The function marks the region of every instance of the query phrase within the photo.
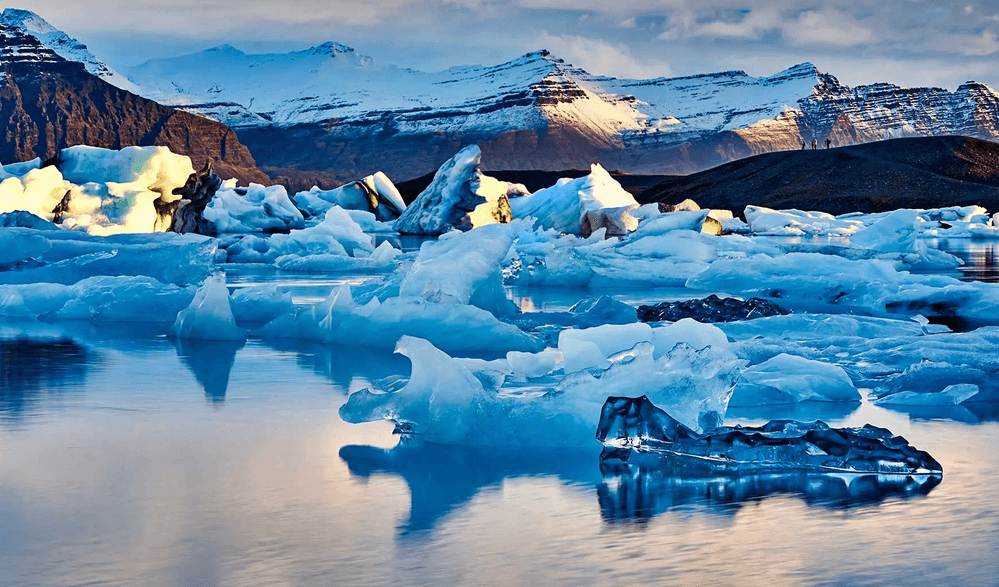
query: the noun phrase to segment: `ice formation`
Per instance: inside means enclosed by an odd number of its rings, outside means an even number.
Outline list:
[[[358,223],[353,220],[348,211],[336,206],[327,211],[322,222],[314,226],[299,230],[292,230],[286,234],[276,234],[268,236],[246,235],[229,235],[220,239],[220,246],[225,249],[228,262],[239,263],[274,263],[277,259],[288,256],[303,257],[317,255],[334,255],[344,257],[359,257],[373,253],[375,248],[372,237],[364,232]]]
[[[345,421],[355,423],[387,419],[395,423],[397,432],[418,437],[428,442],[443,444],[498,446],[585,446],[591,442],[601,406],[608,395],[616,393],[651,393],[663,404],[677,410],[686,424],[695,429],[710,428],[720,424],[741,364],[729,351],[706,348],[698,352],[683,344],[658,360],[653,359],[651,343],[639,344],[629,352],[616,355],[608,369],[569,375],[545,395],[502,393],[502,379],[484,376],[498,369],[493,364],[452,358],[427,341],[407,336],[399,340],[397,351],[410,358],[413,365],[411,378],[401,389],[380,392],[366,389],[353,393],[339,411]],[[528,362],[534,373],[541,373],[551,359],[547,352],[530,358],[514,355],[512,360],[520,365]],[[502,370],[516,371],[505,366]]]
[[[398,232],[407,234],[439,235],[453,229],[467,230],[484,225],[509,222],[512,218],[510,207],[510,198],[524,195],[527,191],[522,185],[506,183],[485,175],[480,171],[481,151],[476,144],[463,149],[442,165],[436,173],[432,182],[401,215],[393,226]]]
[[[831,428],[822,422],[805,423],[788,420],[776,420],[760,427],[720,427],[700,433],[689,428],[643,396],[638,398],[609,397],[603,407],[596,437],[605,445],[600,459],[656,466],[688,466],[691,471],[747,472],[778,471],[791,469],[848,474],[868,473],[908,476],[942,475],[942,466],[927,453],[914,448],[904,438],[892,435],[890,431],[869,425],[859,428]]]
[[[792,355],[782,353],[760,364],[751,366],[742,372],[742,378],[736,387],[730,402],[731,406],[754,406],[772,404],[792,403],[802,401],[828,401],[859,402],[862,397],[842,367]]]
[[[307,213],[310,218],[322,218],[326,211],[334,206],[339,206],[345,209],[371,212],[379,221],[386,222],[398,218],[406,208],[405,204],[399,191],[387,176],[380,171],[353,182],[328,191],[314,187],[308,191],[297,192],[293,199],[298,208]]]
[[[183,186],[194,170],[188,157],[171,153],[167,147],[126,147],[119,151],[86,146],[75,146],[63,150],[56,156],[56,164],[39,168],[33,164],[6,166],[0,187],[0,212],[25,211],[69,228],[80,228],[99,235],[128,232],[149,232],[165,230],[155,203],[169,203],[179,199],[172,190]]]
[[[305,227],[305,221],[301,213],[291,201],[284,187],[280,185],[265,187],[259,184],[251,183],[248,188],[219,189],[204,211],[204,218],[213,223],[220,233],[284,232]]]
[[[589,175],[576,179],[560,179],[555,186],[540,190],[531,195],[511,200],[510,204],[513,215],[518,218],[536,217],[540,226],[555,229],[562,233],[589,235],[601,228],[606,228],[608,234],[624,234],[638,227],[638,220],[629,214],[629,210],[639,207],[633,196],[622,188],[599,164],[594,164]]]
[[[279,316],[258,332],[264,338],[299,338],[352,346],[393,348],[402,335],[423,337],[447,352],[470,355],[502,355],[511,350],[522,351],[535,351],[540,346],[535,339],[515,326],[500,321],[489,312],[468,304],[433,302],[420,297],[388,297],[382,301],[375,297],[362,306],[354,302],[349,284],[333,291],[324,302],[296,308],[296,313]]]
[[[175,337],[183,339],[244,341],[245,334],[235,323],[224,274],[217,273],[210,276],[197,291],[190,305],[178,313],[171,332]]]

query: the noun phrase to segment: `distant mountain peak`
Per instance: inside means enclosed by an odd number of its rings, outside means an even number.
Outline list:
[[[0,22],[12,26],[23,29],[31,33],[41,33],[41,34],[61,32],[54,27],[37,14],[29,10],[14,8],[6,8],[0,14]]]
[[[136,93],[138,88],[94,56],[85,45],[53,26],[40,16],[28,10],[13,8],[6,8],[0,14],[0,23],[31,37],[63,59],[83,64],[87,71],[122,89]]]
[[[324,54],[334,56],[337,54],[346,54],[355,52],[354,48],[332,41],[328,41],[313,47],[309,51],[316,54]]]

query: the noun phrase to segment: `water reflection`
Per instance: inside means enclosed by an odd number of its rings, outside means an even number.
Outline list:
[[[383,349],[326,344],[292,339],[270,339],[264,343],[278,351],[295,353],[297,364],[326,378],[345,391],[355,391],[358,386],[352,383],[359,380],[362,387],[389,376],[409,373],[411,367],[408,359],[387,349]]]
[[[971,424],[977,424],[985,422],[999,421],[999,402],[968,402],[955,406],[915,406],[885,404],[878,407],[907,414],[912,420],[949,420]]]
[[[939,239],[928,239],[927,244],[932,247],[938,248],[962,259],[965,264],[960,268],[957,276],[962,279],[989,282],[999,282],[999,241],[995,240],[969,239],[954,239],[943,238]]]
[[[810,421],[821,420],[827,422],[844,418],[855,412],[860,406],[861,402],[833,402],[805,401],[791,404],[780,404],[757,406],[729,406],[725,414],[726,419],[756,419],[768,421],[778,419],[791,419],[801,421]]]
[[[231,372],[237,351],[244,347],[245,342],[227,341],[212,341],[175,339],[174,343],[177,353],[183,364],[189,368],[195,378],[205,391],[205,398],[213,404],[219,405],[224,402]]]
[[[837,508],[876,503],[891,497],[909,497],[928,494],[943,478],[939,476],[867,475],[840,476],[797,471],[778,474],[690,477],[672,469],[652,469],[624,463],[601,463],[604,481],[597,488],[602,517],[609,522],[646,522],[658,515],[681,506],[703,503],[711,513],[734,514],[744,502],[777,495],[796,495],[809,504]]]
[[[506,478],[528,476],[555,476],[564,482],[596,485],[601,479],[597,464],[598,452],[593,450],[542,450],[464,447],[427,444],[404,437],[397,446],[389,450],[370,446],[350,445],[341,448],[339,454],[353,476],[365,478],[378,474],[393,474],[403,477],[410,489],[411,503],[409,519],[398,528],[400,537],[432,530],[438,522],[450,512],[466,504],[485,487],[498,485]]]
[[[25,337],[0,340],[0,418],[19,420],[32,411],[34,407],[45,394],[53,393],[58,394],[73,388],[80,389],[86,380],[88,369],[95,360],[95,355],[69,338],[57,338],[46,340],[37,340]]]

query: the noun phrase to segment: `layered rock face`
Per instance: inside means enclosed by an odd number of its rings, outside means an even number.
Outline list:
[[[184,57],[154,61],[129,71],[130,78],[149,96],[232,125],[270,175],[291,177],[309,174],[345,181],[381,170],[400,180],[431,172],[462,147],[478,143],[491,170],[587,168],[593,162],[632,173],[687,174],[756,154],[794,149],[830,138],[836,146],[902,137],[961,134],[986,139],[999,139],[999,94],[984,84],[968,83],[953,92],[937,88],[902,88],[887,83],[851,88],[806,62],[768,77],[754,78],[741,71],[647,80],[593,76],[541,50],[500,65],[459,67],[432,74],[378,64],[341,45],[327,44],[307,51],[278,55],[249,55],[227,46]],[[287,82],[275,88],[274,75]]]
[[[167,146],[174,152],[190,156],[197,164],[210,159],[219,173],[245,181],[267,182],[268,178],[256,167],[253,157],[231,129],[215,121],[167,107],[114,86],[88,72],[83,64],[65,59],[19,28],[0,23],[0,122],[6,129],[5,140],[0,147],[0,161],[9,162],[52,157],[65,147],[81,144],[116,149],[131,145],[148,146]]]

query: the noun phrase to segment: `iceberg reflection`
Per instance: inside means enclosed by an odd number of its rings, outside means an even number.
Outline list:
[[[597,489],[602,517],[608,522],[631,521],[643,522],[679,506],[698,504],[705,505],[717,512],[736,512],[740,503],[771,496],[786,495],[798,496],[810,505],[843,508],[877,503],[889,498],[905,498],[927,494],[942,481],[942,476],[877,475],[873,474],[840,475],[798,471],[760,474],[720,475],[705,477],[692,477],[679,468],[650,468],[632,464],[604,462],[600,465],[604,479]]]
[[[389,474],[401,476],[410,488],[411,504],[409,517],[399,528],[400,537],[431,530],[449,513],[465,505],[484,488],[499,485],[505,478],[531,476],[558,476],[563,482],[596,486],[600,480],[596,454],[591,450],[543,450],[483,448],[428,444],[404,436],[395,448],[385,449],[370,446],[350,445],[341,448],[339,454],[353,476],[365,478],[378,474]]]
[[[178,355],[182,362],[192,373],[200,385],[205,389],[205,398],[214,404],[224,403],[231,371],[237,353],[246,343],[242,341],[228,341],[181,339],[173,339]]]

